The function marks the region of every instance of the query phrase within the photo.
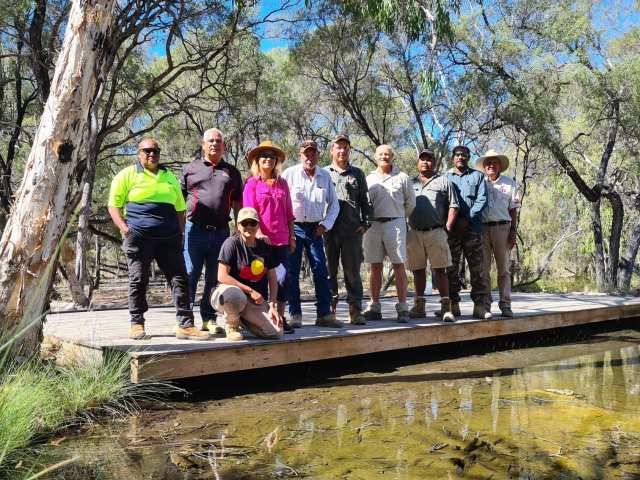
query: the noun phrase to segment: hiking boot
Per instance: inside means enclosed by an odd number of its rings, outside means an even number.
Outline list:
[[[365,317],[361,314],[361,309],[354,305],[349,305],[349,316],[351,325],[365,325],[366,321]]]
[[[341,321],[336,320],[333,314],[330,313],[325,315],[321,316],[316,319],[315,325],[321,327],[342,328],[343,325]]]
[[[400,302],[395,305],[397,316],[397,322],[402,323],[408,323],[410,319],[409,309],[408,308],[406,303],[404,302],[400,303]]]
[[[426,316],[425,305],[426,307],[426,298],[422,296],[416,296],[415,298],[413,307],[409,310],[409,314],[410,318],[425,318]]]
[[[382,320],[381,307],[380,302],[370,302],[367,307],[363,314],[366,321],[375,321]]]
[[[201,341],[203,340],[207,340],[211,337],[208,332],[198,330],[196,327],[192,326],[186,327],[182,327],[178,326],[175,331],[176,338],[180,339],[193,340],[197,340]]]
[[[133,324],[130,326],[129,333],[129,338],[135,340],[143,340],[149,338],[146,334],[145,330],[144,325],[138,324]]]
[[[455,317],[457,317],[461,316],[461,313],[459,303],[449,299],[450,301],[450,311],[454,317],[454,321],[455,321]],[[436,317],[441,318],[442,316],[442,310],[438,310],[434,312],[434,313]]]
[[[514,314],[510,306],[505,306],[500,308],[501,312],[503,317],[507,317],[510,318],[514,317]]]
[[[238,327],[235,327],[227,325],[225,328],[226,339],[231,342],[240,341],[244,340],[244,335],[240,332]]]
[[[213,320],[203,320],[203,322],[201,330],[210,332],[210,334],[215,335],[221,335],[225,333],[224,328],[218,325],[217,326],[216,320],[212,319]]]
[[[447,322],[455,322],[455,317],[451,310],[451,306],[452,302],[449,298],[441,298],[440,302],[441,304],[441,311],[442,321]]]
[[[475,304],[474,307],[473,311],[472,316],[477,319],[487,320],[492,318],[492,314],[488,311],[484,305],[479,304]]]
[[[300,314],[292,314],[290,324],[294,329],[302,327],[302,315]]]
[[[290,334],[294,333],[295,330],[287,321],[283,319],[283,332],[286,334]]]

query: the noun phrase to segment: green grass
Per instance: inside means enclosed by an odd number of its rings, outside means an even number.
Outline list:
[[[133,385],[129,381],[129,361],[126,355],[114,355],[101,361],[87,360],[73,367],[62,368],[33,359],[20,364],[5,359],[0,361],[0,477],[9,476],[13,478],[36,478],[34,472],[25,467],[20,475],[15,465],[33,464],[32,446],[60,430],[88,422],[102,415],[111,415],[129,413],[136,410],[140,400],[157,400],[176,388],[167,384],[151,383]],[[42,465],[34,468],[42,469]]]

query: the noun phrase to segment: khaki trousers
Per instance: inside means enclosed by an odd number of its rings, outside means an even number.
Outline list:
[[[228,326],[237,328],[241,324],[255,335],[261,338],[272,339],[282,338],[283,333],[282,328],[273,323],[268,313],[268,305],[265,301],[262,305],[257,305],[250,301],[245,293],[238,287],[231,285],[219,285],[214,291],[211,296],[211,303],[217,311],[222,313]]]
[[[511,307],[511,289],[510,266],[510,250],[507,245],[510,228],[510,223],[508,224],[496,225],[492,226],[484,225],[483,236],[483,253],[485,269],[488,278],[491,270],[492,256],[495,260],[497,275],[497,280],[499,292],[499,308]],[[488,296],[488,301],[491,302],[491,296]],[[491,307],[489,302],[487,308]]]

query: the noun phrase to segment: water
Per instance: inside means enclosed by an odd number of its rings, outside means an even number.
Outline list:
[[[57,474],[57,478],[172,479],[260,479],[283,478],[340,479],[591,479],[640,478],[640,332],[633,330],[597,334],[585,341],[555,346],[510,350],[426,363],[375,365],[369,370],[337,375],[299,388],[271,391],[262,384],[260,392],[239,394],[232,397],[158,405],[137,415],[94,426],[77,438],[68,439],[50,450],[60,457],[80,455],[81,461]],[[301,375],[300,370],[280,370],[281,374]],[[207,387],[215,392],[215,383]]]

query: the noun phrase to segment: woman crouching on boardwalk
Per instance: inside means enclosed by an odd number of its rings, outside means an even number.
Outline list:
[[[278,175],[285,158],[285,153],[271,141],[263,141],[246,155],[252,175],[247,179],[243,194],[243,207],[253,207],[257,212],[260,220],[259,229],[256,236],[273,246],[273,253],[279,281],[279,286],[277,299],[279,316],[283,318],[284,333],[293,333],[294,329],[284,320],[284,315],[286,300],[286,269],[288,254],[295,251],[294,217],[289,188],[286,181]]]
[[[277,300],[278,286],[275,268],[277,264],[271,247],[263,240],[256,237],[258,229],[258,215],[255,209],[245,207],[240,210],[237,217],[238,233],[228,238],[222,245],[218,260],[218,286],[211,295],[211,302],[217,311],[223,313],[226,321],[225,333],[229,341],[240,341],[244,339],[239,327],[241,325],[260,338],[274,339],[281,338],[283,331],[283,320],[277,309]]]

